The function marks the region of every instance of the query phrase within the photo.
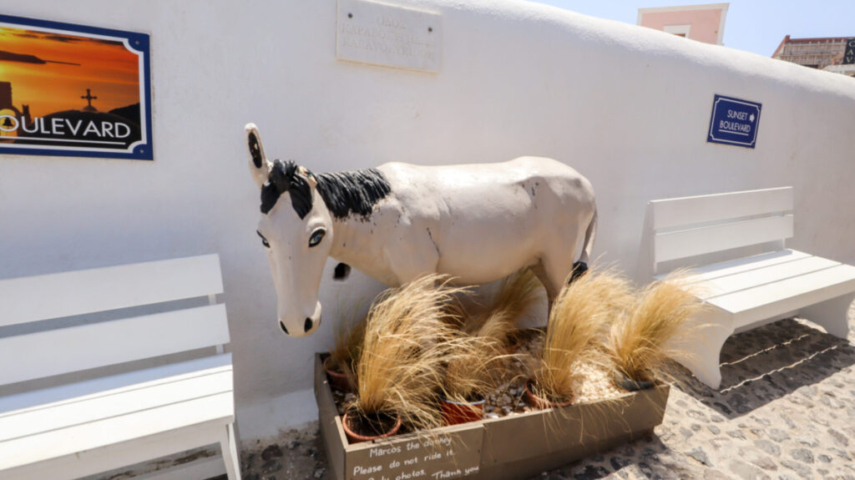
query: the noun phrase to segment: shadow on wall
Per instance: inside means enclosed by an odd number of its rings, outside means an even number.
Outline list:
[[[730,337],[722,349],[721,358],[722,385],[719,391],[712,390],[698,381],[681,366],[675,365],[672,372],[679,388],[729,419],[737,418],[804,387],[807,395],[812,394],[809,387],[855,364],[855,347],[848,341],[831,335],[800,320],[787,319],[750,330]],[[796,405],[813,403],[813,399],[800,395],[793,395],[788,399]]]

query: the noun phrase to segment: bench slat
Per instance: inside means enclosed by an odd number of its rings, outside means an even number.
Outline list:
[[[126,319],[67,328],[11,337],[0,338],[0,385],[41,378],[110,365],[229,343],[229,335],[225,306],[218,304]]]
[[[791,278],[841,265],[839,262],[819,257],[808,257],[802,259],[756,269],[710,280],[703,283],[704,290],[702,298],[709,299],[764,285],[770,285]]]
[[[744,290],[711,299],[710,303],[734,314],[737,328],[793,311],[827,300],[851,293],[855,290],[855,267],[841,264],[835,267],[787,279],[778,282]]]
[[[793,210],[793,187],[782,187],[769,189],[687,197],[656,200],[650,202],[653,207],[654,230],[666,228],[767,214],[788,212]]]
[[[80,452],[94,449],[207,422],[220,421],[225,425],[234,421],[234,404],[232,392],[225,392],[184,402],[175,403],[161,407],[57,430],[0,443],[0,470],[26,465]]]
[[[783,215],[742,221],[680,231],[656,234],[654,253],[656,263],[685,258],[789,238],[793,237],[793,215]]]
[[[812,255],[794,250],[786,249],[737,259],[694,268],[691,269],[691,282],[710,280],[766,267],[812,257]],[[666,274],[662,274],[654,277],[655,279],[660,280],[668,276]]]
[[[133,389],[109,390],[97,395],[71,402],[63,402],[17,412],[12,412],[0,417],[0,452],[4,442],[28,436],[134,413],[140,411],[232,391],[233,379],[231,368],[218,368],[197,372],[192,376],[174,379]]]
[[[63,403],[83,401],[100,396],[106,391],[113,393],[121,393],[127,390],[151,387],[169,381],[176,381],[195,376],[201,371],[218,371],[232,368],[232,353],[206,357],[103,377],[5,396],[0,396],[0,420],[6,416],[40,409],[47,405],[57,406]]]
[[[223,289],[218,254],[77,271],[20,278],[0,280],[0,303],[3,307],[0,316],[0,326],[10,325],[171,301],[223,293]]]

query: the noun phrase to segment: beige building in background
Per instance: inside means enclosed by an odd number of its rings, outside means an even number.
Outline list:
[[[850,50],[855,47],[855,38],[839,37],[811,38],[794,39],[787,35],[782,41],[772,56],[774,58],[812,68],[824,70],[855,76],[855,65],[843,65],[848,45]]]

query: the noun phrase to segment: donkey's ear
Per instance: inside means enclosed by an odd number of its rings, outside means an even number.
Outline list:
[[[250,158],[250,170],[253,178],[260,188],[267,182],[271,168],[271,165],[266,156],[261,141],[260,135],[257,128],[254,123],[250,123],[245,126],[247,146]]]

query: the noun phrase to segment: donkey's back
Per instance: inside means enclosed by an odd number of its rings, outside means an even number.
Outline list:
[[[594,193],[590,182],[572,168],[552,159],[536,157],[522,157],[508,162],[488,164],[470,164],[446,166],[420,166],[390,162],[378,168],[390,182],[392,195],[410,226],[426,231],[439,256],[436,271],[458,277],[462,283],[486,283],[503,277],[523,267],[540,265],[560,283],[570,272],[596,210]]]

